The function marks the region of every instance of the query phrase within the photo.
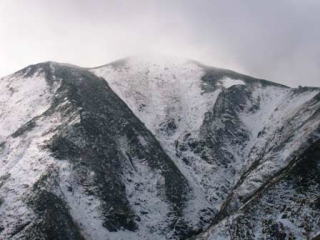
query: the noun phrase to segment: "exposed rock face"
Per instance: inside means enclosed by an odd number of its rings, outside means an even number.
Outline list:
[[[281,177],[266,189],[259,193],[259,195],[244,205],[240,211],[233,215],[228,217],[213,227],[199,239],[313,239],[316,235],[319,228],[319,223],[320,219],[319,212],[319,195],[320,185],[319,176],[320,170],[319,168],[320,146],[319,142],[306,150],[300,158],[297,163],[281,173]]]
[[[304,88],[292,89],[285,86],[239,74],[232,71],[207,67],[195,62],[178,59],[158,59],[130,58],[107,65],[91,69],[49,62],[30,66],[0,81],[0,191],[0,239],[84,239],[88,240],[127,239],[310,239],[320,234],[319,214],[320,106],[320,90],[316,88]]]

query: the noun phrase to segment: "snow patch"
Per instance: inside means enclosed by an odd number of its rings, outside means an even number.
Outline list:
[[[0,208],[0,224],[4,229],[0,234],[0,239],[9,239],[9,237],[16,228],[33,220],[35,216],[33,212],[26,204],[24,199],[31,190],[34,184],[42,177],[44,173],[50,172],[50,169],[54,168],[56,160],[46,151],[43,148],[44,143],[54,135],[55,123],[58,116],[53,115],[52,117],[38,122],[37,126],[25,134],[15,138],[10,137],[6,141],[3,151],[0,152],[0,179],[3,179],[3,184],[0,190],[0,199],[4,200]]]
[[[0,87],[1,91],[0,98],[0,120],[1,124],[0,133],[0,138],[6,137],[11,134],[24,124],[47,110],[50,105],[52,93],[54,90],[50,89],[45,79],[44,73],[39,69],[33,76],[26,78],[20,75],[16,74],[0,79]]]
[[[220,80],[219,81],[220,84],[225,88],[229,88],[235,85],[245,85],[245,84],[242,80],[234,79],[226,77]]]

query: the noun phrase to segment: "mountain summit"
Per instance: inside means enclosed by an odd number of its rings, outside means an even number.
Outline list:
[[[228,70],[205,66],[197,62],[183,59],[132,57],[91,69],[65,64],[47,62],[29,66],[0,80],[0,239],[25,240],[36,240],[179,239],[314,239],[320,234],[319,216],[320,204],[320,88],[292,88],[264,80],[251,77]]]

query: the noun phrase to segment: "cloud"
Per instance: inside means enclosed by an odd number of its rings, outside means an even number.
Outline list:
[[[32,63],[50,60],[73,63],[83,66],[97,66],[130,55],[149,52],[180,56],[195,59],[210,65],[228,68],[259,77],[294,86],[301,85],[309,85],[320,86],[320,29],[317,25],[320,21],[320,2],[316,0],[273,0],[267,1],[245,0],[227,0],[223,1],[213,0],[160,0],[71,0],[67,1],[59,0],[54,1],[46,0],[1,0],[0,8],[0,75],[8,74]]]

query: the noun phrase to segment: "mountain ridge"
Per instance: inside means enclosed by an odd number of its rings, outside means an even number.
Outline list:
[[[0,177],[0,196],[3,200],[0,206],[0,237],[14,239],[49,239],[53,237],[58,239],[186,239],[191,237],[204,239],[256,239],[274,234],[299,237],[309,234],[291,219],[291,225],[278,219],[277,211],[267,216],[277,227],[263,225],[266,216],[256,217],[255,222],[266,228],[264,235],[258,229],[250,227],[250,220],[245,224],[238,222],[247,233],[242,233],[226,223],[241,213],[252,200],[258,202],[254,211],[262,211],[264,206],[258,204],[267,194],[280,195],[286,191],[274,190],[274,186],[280,186],[274,179],[283,184],[289,184],[285,177],[303,161],[308,161],[317,147],[320,136],[320,89],[304,87],[295,89],[223,69],[208,67],[189,60],[163,60],[151,61],[147,59],[129,58],[95,68],[83,68],[68,64],[49,62],[32,65],[0,80],[0,87],[4,94],[0,99],[1,141],[0,162],[2,170]],[[311,219],[305,224],[315,232],[319,230],[314,224],[314,206],[304,205],[306,215]],[[46,204],[44,199],[54,202],[55,208]],[[296,192],[293,187],[290,193],[294,202]],[[314,190],[307,190],[305,194],[315,194]],[[320,184],[315,181],[313,185],[316,189]],[[253,213],[244,215],[249,220]],[[26,182],[20,185],[18,180]]]

